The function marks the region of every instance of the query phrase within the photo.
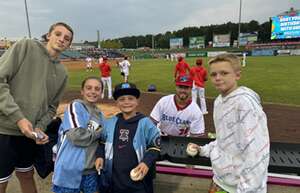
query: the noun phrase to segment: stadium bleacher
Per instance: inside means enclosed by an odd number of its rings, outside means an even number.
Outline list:
[[[82,59],[87,57],[87,55],[85,55],[79,52],[80,51],[72,50],[68,50],[64,51],[60,56],[60,59]]]

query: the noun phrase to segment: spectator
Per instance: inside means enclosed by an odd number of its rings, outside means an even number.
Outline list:
[[[153,193],[153,177],[152,172],[149,172],[149,168],[153,168],[154,164],[160,153],[160,140],[159,131],[150,119],[144,115],[137,112],[138,100],[140,92],[133,83],[121,83],[115,87],[113,96],[116,101],[117,106],[120,108],[121,112],[107,121],[104,126],[102,138],[102,144],[99,148],[97,153],[98,157],[95,163],[97,169],[104,168],[101,177],[100,175],[101,181],[99,191],[105,193]],[[130,174],[132,169],[138,178],[130,178]],[[104,165],[103,164],[104,158],[105,160]]]
[[[101,80],[97,77],[88,77],[82,82],[81,89],[81,93],[83,100],[79,99],[74,100],[66,109],[62,123],[59,130],[59,141],[57,145],[58,150],[55,162],[55,166],[52,180],[53,184],[52,191],[56,193],[70,193],[83,191],[85,193],[93,193],[97,192],[97,180],[98,176],[94,164],[96,158],[95,153],[98,146],[98,138],[100,137],[101,127],[103,119],[103,115],[96,105],[98,103],[101,96],[102,86]]]
[[[242,193],[248,192],[263,193],[267,193],[267,179],[270,150],[269,133],[268,135],[267,119],[261,105],[259,96],[252,90],[246,87],[241,86],[239,87],[237,82],[241,76],[241,67],[240,60],[237,56],[230,54],[222,54],[217,56],[209,61],[210,75],[213,84],[220,93],[214,103],[214,123],[216,130],[216,140],[203,146],[199,146],[195,144],[188,145],[199,150],[201,156],[209,157],[212,163],[213,175],[213,181],[209,192],[216,192],[218,191]]]
[[[33,166],[35,144],[44,144],[48,142],[48,136],[43,132],[56,113],[56,109],[62,96],[67,80],[67,74],[64,66],[59,63],[58,58],[60,54],[70,46],[73,38],[73,30],[65,23],[60,22],[52,25],[47,34],[43,36],[46,42],[44,45],[37,41],[29,39],[24,39],[14,44],[0,59],[0,158],[0,192],[5,193],[8,181],[14,171],[16,171],[16,175],[20,183],[21,187],[23,193],[36,193],[37,191],[33,176],[34,171]]]

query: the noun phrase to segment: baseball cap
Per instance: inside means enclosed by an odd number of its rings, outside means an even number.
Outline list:
[[[203,61],[202,62],[202,58],[201,60],[200,58],[196,60],[196,64],[197,64],[201,65]]]
[[[182,76],[177,77],[176,82],[176,86],[185,86],[192,87],[193,83],[193,81],[190,76],[186,75],[182,75]]]
[[[137,97],[135,98],[139,98],[140,94],[139,88],[138,90],[136,86],[136,85],[132,83],[123,83],[116,85],[113,93],[113,95],[114,99],[117,100],[120,96],[127,95],[131,95]]]
[[[103,56],[103,60],[108,60],[107,56]]]
[[[183,59],[182,55],[181,57],[180,55],[178,58],[178,61],[182,61]]]

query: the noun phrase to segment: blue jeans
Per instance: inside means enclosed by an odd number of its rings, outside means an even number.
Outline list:
[[[84,193],[93,193],[97,192],[97,187],[98,187],[97,183],[97,179],[98,177],[97,173],[93,173],[95,174],[83,175],[82,178],[81,183],[79,188],[77,189],[69,188],[53,185],[52,190],[53,192],[58,193],[80,193],[81,190]]]

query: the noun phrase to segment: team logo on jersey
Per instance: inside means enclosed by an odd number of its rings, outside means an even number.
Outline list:
[[[120,134],[119,139],[124,142],[127,141],[128,143],[129,140],[129,136],[128,138],[129,134],[129,130],[125,129],[120,129]]]
[[[98,124],[100,123],[95,122],[97,121],[91,120],[88,122],[87,128],[88,130],[93,131],[98,131],[101,127],[102,126]]]
[[[190,124],[182,124],[178,127],[180,127],[179,131],[179,135],[181,136],[185,136],[189,133],[190,129]]]
[[[179,117],[174,116],[170,116],[166,114],[162,114],[161,122],[162,121],[166,121],[175,123],[177,125],[190,125],[191,123],[192,122],[188,120],[184,120]]]
[[[162,146],[161,145],[161,141],[160,137],[157,137],[154,141],[154,145],[158,147]]]

